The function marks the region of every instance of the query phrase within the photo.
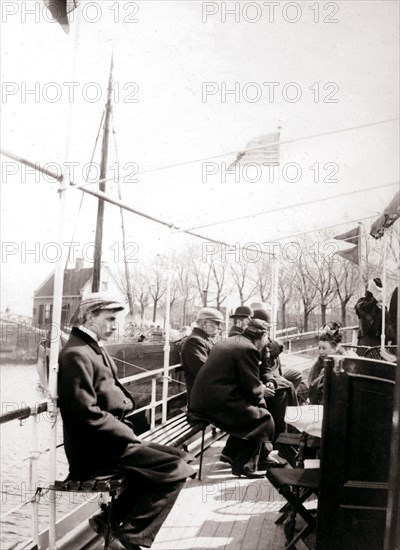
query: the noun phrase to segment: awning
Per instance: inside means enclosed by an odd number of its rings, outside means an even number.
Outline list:
[[[390,227],[400,216],[400,191],[398,191],[393,198],[389,204],[385,209],[382,215],[372,224],[370,233],[372,237],[376,239],[380,238],[384,235],[384,230]]]

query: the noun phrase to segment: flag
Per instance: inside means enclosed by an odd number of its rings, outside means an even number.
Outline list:
[[[235,161],[229,166],[228,170],[233,170],[236,165],[256,164],[262,167],[271,166],[279,166],[279,149],[280,131],[257,137],[251,140],[246,146],[245,150],[238,153]]]
[[[373,238],[378,239],[383,236],[384,230],[390,227],[400,216],[400,191],[398,191],[393,198],[389,204],[385,209],[382,215],[372,224],[370,233]]]
[[[358,245],[359,243],[359,230],[360,226],[357,226],[357,227],[342,234],[332,237],[337,240],[341,240],[345,241],[349,244]]]
[[[69,23],[68,14],[76,8],[78,4],[78,0],[43,0],[46,6],[51,13],[53,19],[59,23],[63,29],[68,35],[69,32]]]
[[[340,251],[338,251],[335,253],[341,256],[345,259],[357,265],[359,265],[359,261],[358,246],[356,246],[351,248]]]
[[[344,250],[337,251],[336,253],[344,258],[349,261],[357,265],[360,265],[360,224],[358,226],[346,232],[339,235],[332,237],[335,239],[344,241],[349,244],[353,245],[352,247]]]

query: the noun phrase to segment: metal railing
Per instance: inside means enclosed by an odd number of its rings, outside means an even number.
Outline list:
[[[186,394],[186,387],[183,381],[173,379],[173,373],[179,373],[182,369],[181,364],[173,365],[168,368],[168,381],[184,387],[183,391],[177,391],[168,396],[166,404],[161,398],[157,398],[157,382],[163,382],[164,378],[164,369],[162,368],[134,375],[121,379],[121,383],[128,388],[132,385],[136,385],[145,382],[151,382],[150,402],[136,409],[130,416],[134,416],[149,411],[149,418],[150,430],[155,427],[158,419],[161,418],[161,414],[157,415],[157,410],[161,407],[181,398]],[[29,406],[19,407],[5,412],[0,415],[0,425],[14,421],[22,422],[30,418],[32,419],[32,430],[31,451],[29,457],[24,460],[29,460],[29,478],[28,482],[31,495],[35,495],[39,482],[38,461],[40,456],[49,452],[49,448],[41,452],[38,448],[38,424],[37,420],[39,416],[45,413],[50,413],[49,400],[44,400]],[[36,545],[39,541],[39,520],[38,499],[34,497],[30,499],[1,515],[1,520],[31,503],[31,508],[32,539]],[[62,447],[63,443],[57,446],[57,448]],[[49,479],[49,484],[53,481]],[[52,421],[56,421],[55,417]]]
[[[146,382],[151,384],[149,402],[135,410],[130,417],[148,412],[150,429],[154,429],[158,420],[161,419],[161,414],[157,416],[157,410],[161,407],[168,407],[168,403],[182,398],[186,393],[185,383],[178,379],[174,379],[173,375],[183,371],[180,363],[168,367],[168,381],[182,386],[183,390],[169,395],[166,402],[162,398],[162,391],[159,399],[157,395],[157,382],[164,383],[164,368],[144,372],[121,379],[121,383],[129,389],[130,386],[136,386]],[[0,425],[16,420],[21,422],[32,417],[32,436],[31,451],[29,457],[29,486],[34,495],[39,483],[38,466],[38,460],[41,455],[46,453],[50,450],[38,451],[38,436],[37,419],[41,414],[46,413],[53,415],[52,421],[56,422],[57,418],[51,411],[50,400],[43,400],[33,405],[17,408],[0,415]],[[310,340],[315,342],[316,331],[301,333],[290,334],[286,331],[278,331],[277,338],[283,338],[288,345],[288,352],[295,354],[310,351],[316,347],[310,348],[307,344]],[[37,498],[34,497],[2,515],[0,520],[30,503],[31,503],[32,538],[35,544],[39,544],[39,526],[38,503]],[[307,345],[306,349],[292,352],[291,342],[297,342],[301,345]],[[354,332],[357,327],[345,327],[342,331]],[[60,444],[57,448],[64,446]]]

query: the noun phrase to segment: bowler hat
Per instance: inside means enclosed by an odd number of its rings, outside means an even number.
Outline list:
[[[230,318],[244,318],[253,316],[253,311],[250,307],[244,306],[241,306],[237,307],[233,315],[230,316]]]
[[[260,319],[268,323],[270,323],[271,322],[269,313],[266,310],[262,309],[256,309],[255,311],[254,309],[253,319]]]

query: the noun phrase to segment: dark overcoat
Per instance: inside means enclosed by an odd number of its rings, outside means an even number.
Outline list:
[[[236,336],[228,338],[225,342],[217,343],[211,351],[207,360],[197,376],[193,386],[190,405],[190,411],[206,417],[213,421],[216,426],[241,439],[256,439],[260,441],[268,441],[272,439],[274,428],[273,420],[266,407],[264,397],[265,387],[260,381],[260,353],[252,341],[244,336]]]
[[[180,451],[170,448],[142,442],[135,434],[131,423],[124,417],[136,407],[132,395],[118,382],[116,366],[109,355],[105,353],[96,341],[83,331],[73,327],[70,338],[61,351],[59,358],[58,393],[58,401],[63,422],[65,451],[69,462],[71,475],[78,477],[89,477],[97,474],[121,469],[119,465],[143,477],[158,482],[170,482],[183,479],[193,474],[193,470],[182,460]]]
[[[190,402],[191,392],[195,378],[207,359],[211,350],[215,344],[214,339],[210,338],[204,331],[197,327],[195,327],[192,332],[184,341],[182,345],[181,351],[182,367],[184,372],[187,390],[187,397],[188,403]]]

